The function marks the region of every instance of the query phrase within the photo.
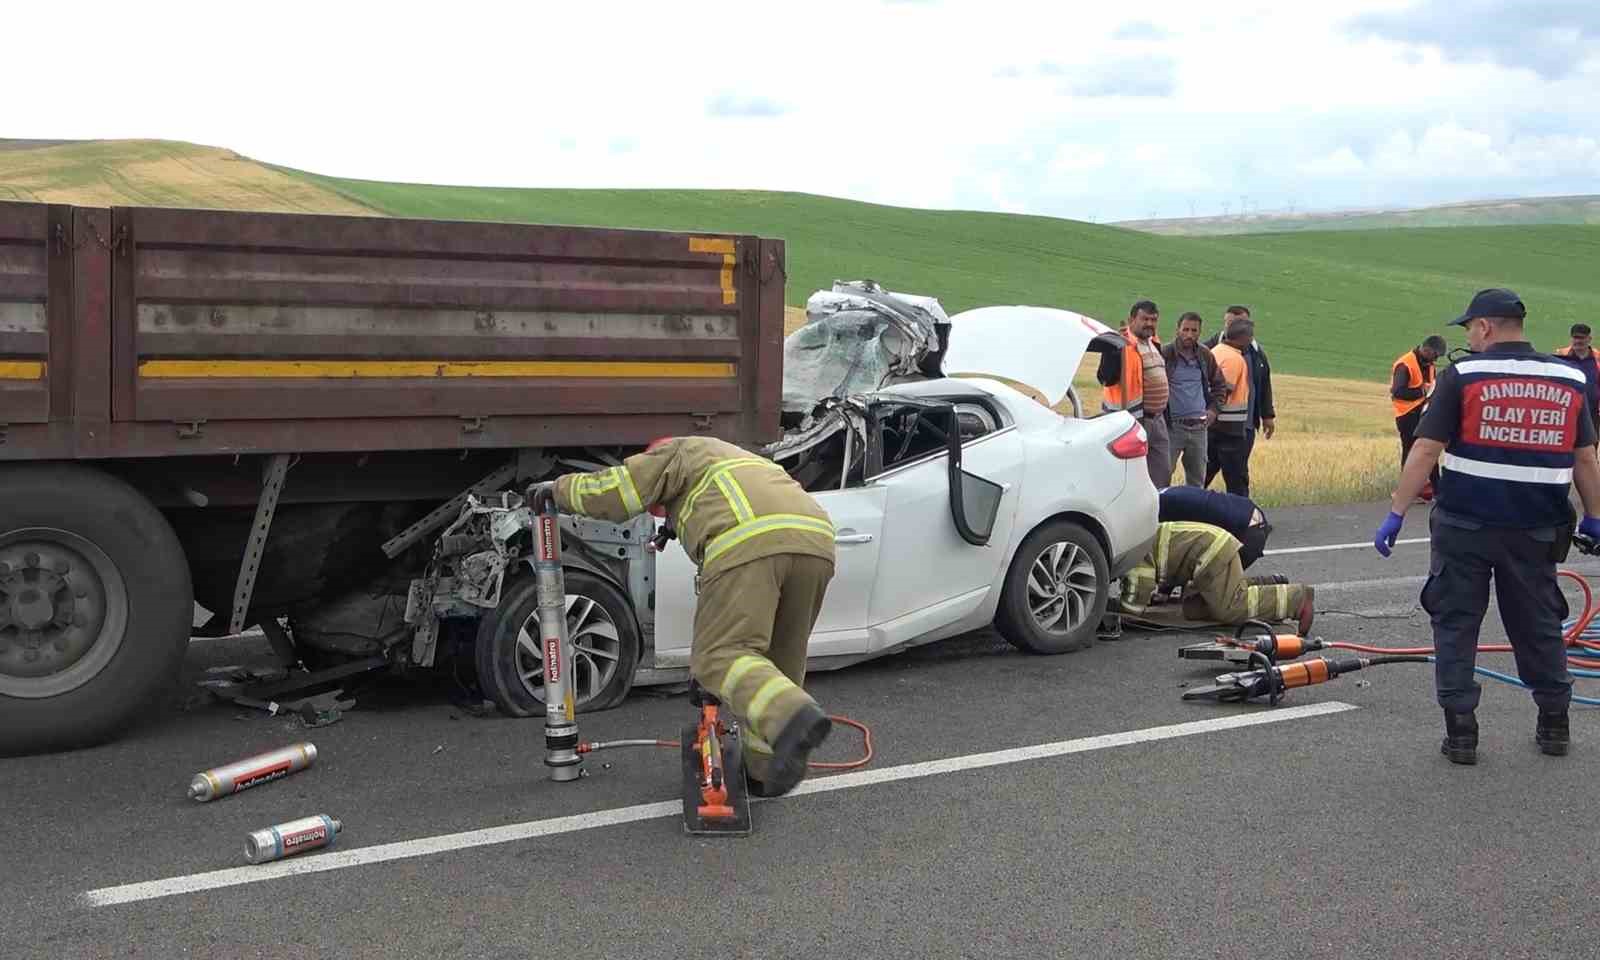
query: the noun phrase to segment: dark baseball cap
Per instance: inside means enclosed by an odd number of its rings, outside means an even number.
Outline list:
[[[1479,291],[1473,298],[1464,312],[1449,325],[1466,325],[1472,318],[1483,317],[1500,317],[1522,319],[1526,317],[1526,309],[1519,296],[1509,289],[1501,288],[1490,288]]]

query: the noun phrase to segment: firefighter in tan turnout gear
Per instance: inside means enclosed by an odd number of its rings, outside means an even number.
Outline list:
[[[1313,617],[1313,590],[1310,586],[1286,583],[1281,577],[1245,577],[1240,556],[1241,542],[1221,527],[1195,522],[1161,522],[1152,552],[1123,577],[1116,611],[1134,620],[1177,627],[1205,624],[1241,624],[1248,620],[1279,621],[1295,619],[1301,636],[1308,634]],[[1181,588],[1181,597],[1172,598],[1173,588]]]
[[[831,721],[803,689],[808,641],[834,570],[834,529],[825,511],[779,465],[715,438],[688,437],[660,439],[619,466],[593,473],[563,475],[554,482],[554,496],[559,510],[618,523],[644,512],[663,513],[699,570],[691,665],[691,676],[743,719],[750,790],[758,796],[779,796],[793,789],[805,776],[809,753],[830,733]]]

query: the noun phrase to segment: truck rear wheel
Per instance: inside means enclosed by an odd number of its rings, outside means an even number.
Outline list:
[[[73,465],[0,466],[0,755],[86,746],[120,733],[170,687],[180,668],[193,622],[192,588],[187,560],[168,522],[148,500],[126,483],[95,470]]]

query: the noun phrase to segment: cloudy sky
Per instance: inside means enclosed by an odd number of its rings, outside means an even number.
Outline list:
[[[899,205],[1026,212],[1101,221],[1157,216],[1411,205],[1494,197],[1600,192],[1600,0],[1333,0],[1325,3],[1225,2],[1026,3],[1009,0],[860,0],[856,2],[450,3],[121,3],[23,4],[7,11],[7,90],[0,104],[0,136],[30,138],[164,137],[229,147],[258,159],[334,175],[420,182],[515,186],[744,188],[805,191]]]

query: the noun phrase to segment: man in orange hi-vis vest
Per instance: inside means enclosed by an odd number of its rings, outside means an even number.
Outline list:
[[[1402,468],[1411,450],[1415,435],[1435,383],[1434,363],[1448,348],[1445,339],[1435,335],[1427,337],[1419,346],[1395,359],[1391,369],[1391,394],[1397,431],[1400,438]],[[1438,472],[1436,467],[1421,496],[1422,500],[1431,500],[1433,489],[1438,483]]]
[[[1097,379],[1103,386],[1102,413],[1111,413],[1120,410],[1130,413],[1144,425],[1148,442],[1146,465],[1152,482],[1158,489],[1170,485],[1173,470],[1170,455],[1170,437],[1165,415],[1169,392],[1165,360],[1161,353],[1161,342],[1156,335],[1159,316],[1157,305],[1151,300],[1139,300],[1130,309],[1128,320],[1121,333],[1125,341],[1123,350],[1115,354],[1103,354],[1097,372]]]
[[[618,466],[595,472],[562,475],[551,483],[557,508],[565,512],[619,523],[647,511],[664,517],[699,570],[690,675],[741,718],[751,793],[777,797],[792,790],[805,776],[810,752],[828,736],[832,722],[803,688],[809,639],[835,568],[835,531],[826,511],[777,464],[724,441],[706,437],[662,438]]]
[[[1247,433],[1249,426],[1252,383],[1251,371],[1243,351],[1249,348],[1254,336],[1254,323],[1248,316],[1235,316],[1230,318],[1221,339],[1212,351],[1228,390],[1208,439],[1208,460],[1206,483],[1207,488],[1218,472],[1222,473],[1227,493],[1249,497],[1248,461],[1250,454]]]

